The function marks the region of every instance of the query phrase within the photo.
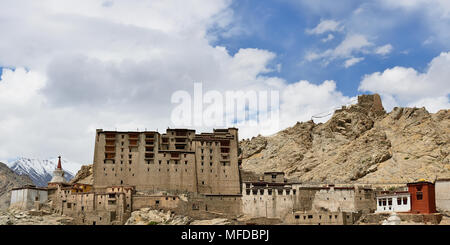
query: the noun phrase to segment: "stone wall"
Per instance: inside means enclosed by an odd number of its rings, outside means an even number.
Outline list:
[[[353,224],[357,221],[361,214],[349,212],[320,212],[310,211],[308,212],[296,212],[286,217],[285,224],[306,225],[348,225]]]
[[[253,189],[248,192],[244,189],[242,196],[242,210],[243,214],[253,217],[279,218],[283,219],[287,214],[292,213],[294,205],[296,201],[296,197],[293,190],[285,188],[281,189],[276,189],[262,188],[260,189]]]

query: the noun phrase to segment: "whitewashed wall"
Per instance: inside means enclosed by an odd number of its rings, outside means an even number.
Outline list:
[[[408,194],[402,194],[400,195],[394,195],[378,196],[377,199],[377,208],[376,213],[383,213],[402,212],[407,212],[411,210],[411,204],[410,195]],[[397,201],[397,197],[403,199],[403,197],[407,197],[407,204],[403,204],[403,200],[401,201],[401,205],[398,205]],[[380,207],[380,200],[383,200],[381,199],[386,199],[386,204],[385,206],[381,205]],[[388,199],[392,197],[392,205],[389,205]]]
[[[440,211],[450,212],[450,180],[437,180],[435,183],[435,187],[436,207],[439,212]]]

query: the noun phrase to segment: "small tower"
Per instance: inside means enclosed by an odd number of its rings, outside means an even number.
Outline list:
[[[50,182],[48,183],[64,183],[66,182],[64,176],[64,172],[61,165],[61,156],[58,156],[58,158],[59,158],[57,167],[53,172],[53,176]]]

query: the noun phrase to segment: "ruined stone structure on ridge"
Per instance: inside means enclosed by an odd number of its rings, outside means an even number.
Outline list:
[[[227,129],[215,129],[213,133],[207,133],[195,134],[195,130],[181,129],[169,129],[163,134],[154,131],[140,132],[121,132],[97,130],[94,157],[94,186],[96,190],[104,189],[109,186],[126,185],[134,186],[137,191],[147,192],[168,191],[174,193],[190,192],[204,194],[231,195],[240,194],[240,186],[238,160],[238,131],[235,127]]]

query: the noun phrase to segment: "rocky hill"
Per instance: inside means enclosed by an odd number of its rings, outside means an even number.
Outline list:
[[[83,165],[76,175],[70,182],[71,184],[76,183],[84,184],[88,184],[92,185],[93,183],[93,166],[92,164],[90,165]]]
[[[33,185],[32,181],[28,176],[24,175],[19,175],[12,171],[8,166],[3,163],[0,162],[0,210],[3,210],[8,208],[9,207],[10,197],[10,191],[11,189],[16,187],[20,187],[24,185]]]
[[[312,121],[301,122],[274,135],[266,137],[260,136],[240,142],[242,162],[242,170],[261,174],[267,171],[284,171],[288,178],[304,182],[352,183],[404,183],[422,178],[433,180],[437,177],[450,177],[449,139],[450,135],[450,110],[442,110],[434,114],[430,113],[423,108],[394,108],[389,114],[384,111],[379,95],[359,95],[357,104],[337,110],[328,122],[316,124]]]

